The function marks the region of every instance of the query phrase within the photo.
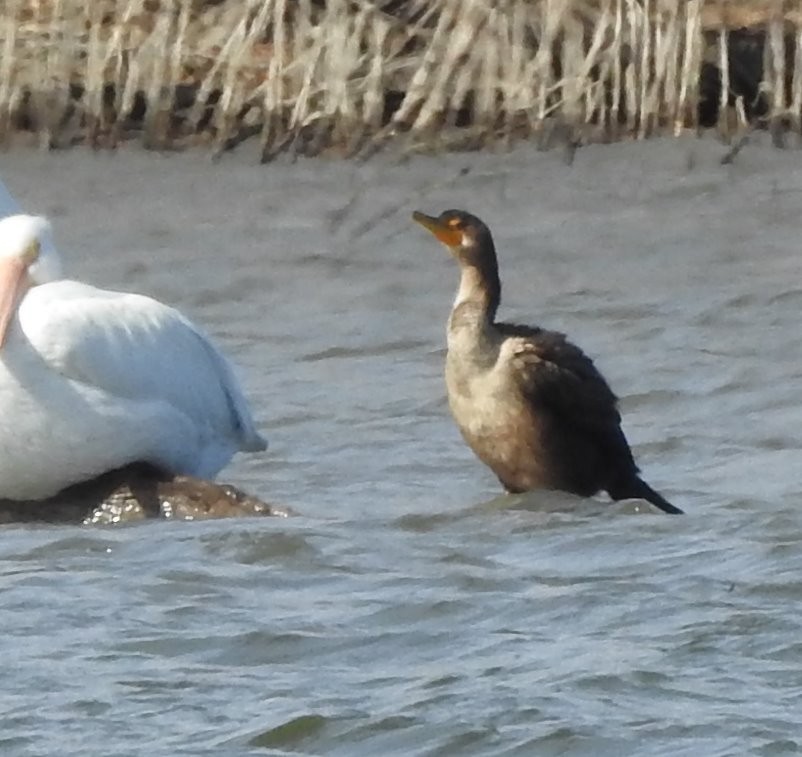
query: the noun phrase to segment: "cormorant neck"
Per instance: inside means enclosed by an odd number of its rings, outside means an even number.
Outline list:
[[[500,303],[501,286],[494,256],[492,260],[484,259],[477,264],[472,263],[462,263],[460,283],[453,307],[454,314],[459,310],[470,310],[478,316],[488,325],[493,323]]]

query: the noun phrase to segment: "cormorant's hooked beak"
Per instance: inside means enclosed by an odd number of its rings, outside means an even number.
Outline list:
[[[460,247],[463,240],[463,235],[461,231],[445,224],[438,219],[418,211],[414,211],[412,217],[417,222],[432,233],[436,238],[450,248],[453,249]]]

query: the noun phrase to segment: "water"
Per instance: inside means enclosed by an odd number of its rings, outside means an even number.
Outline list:
[[[558,153],[471,154],[354,164],[321,160],[259,167],[238,155],[212,166],[199,155],[5,153],[0,174],[26,208],[51,215],[59,244],[75,274],[100,285],[146,292],[185,309],[234,357],[271,445],[267,455],[238,458],[221,478],[302,513],[301,518],[189,523],[154,522],[123,528],[3,527],[0,543],[1,638],[0,751],[5,755],[486,755],[786,755],[802,751],[802,517],[802,260],[799,249],[802,155],[750,144],[732,167],[717,165],[724,148],[709,141],[583,148],[569,168]],[[496,233],[505,288],[502,316],[565,330],[594,357],[621,397],[626,429],[648,481],[689,513],[684,517],[663,517],[632,503],[611,504],[546,493],[503,498],[493,477],[466,450],[448,416],[442,381],[444,323],[456,283],[456,266],[408,214],[457,206],[484,216]]]

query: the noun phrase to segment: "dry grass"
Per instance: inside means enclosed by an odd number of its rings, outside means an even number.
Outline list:
[[[82,142],[103,146],[138,137],[149,147],[170,148],[206,142],[218,153],[249,137],[259,139],[265,161],[283,150],[313,154],[332,148],[349,154],[374,148],[393,138],[412,148],[466,147],[535,136],[547,144],[556,136],[572,141],[641,138],[657,132],[676,132],[714,122],[725,137],[744,130],[749,122],[768,123],[777,134],[802,128],[802,12],[796,0],[331,0],[3,0],[0,21],[0,141],[6,143],[27,134],[50,148]]]

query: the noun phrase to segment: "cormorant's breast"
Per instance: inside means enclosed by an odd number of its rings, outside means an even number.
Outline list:
[[[509,491],[525,491],[537,488],[563,489],[588,497],[601,488],[610,468],[607,451],[624,452],[618,463],[635,468],[627,444],[621,450],[616,437],[619,421],[615,395],[587,357],[560,334],[527,327],[488,323],[480,339],[477,335],[450,333],[446,378],[451,411],[466,441],[478,457],[493,470]]]

